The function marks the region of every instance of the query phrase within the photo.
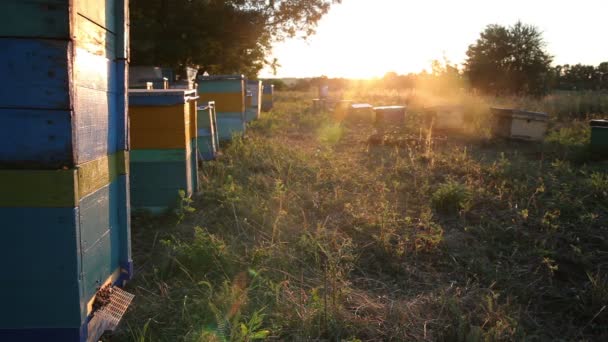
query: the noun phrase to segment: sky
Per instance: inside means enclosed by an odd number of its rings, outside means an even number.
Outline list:
[[[305,41],[297,38],[276,44],[273,49],[273,57],[278,58],[280,66],[275,76],[268,69],[262,72],[262,77],[310,77],[325,75],[331,77],[366,78],[380,77],[390,70],[403,74],[428,70],[433,59],[441,60],[445,57],[453,63],[460,64],[465,60],[468,46],[474,43],[483,29],[489,24],[512,25],[518,20],[535,26],[543,32],[547,51],[554,56],[554,65],[579,63],[596,65],[608,59],[608,0],[404,0],[343,0],[342,4],[334,6],[319,23],[316,34]]]

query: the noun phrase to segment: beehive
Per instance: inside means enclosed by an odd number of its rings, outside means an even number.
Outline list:
[[[180,190],[188,197],[196,190],[197,173],[196,168],[196,160],[192,160],[196,153],[196,109],[196,90],[173,89],[165,90],[136,90],[129,90],[129,109],[131,140],[130,178],[131,182],[131,204],[134,209],[144,209],[156,214],[175,207],[178,203]]]
[[[495,108],[491,108],[492,116],[492,132],[494,136],[498,137],[521,140],[534,141],[539,141],[543,140],[547,129],[548,121],[548,115],[545,113],[532,112],[513,109]]]
[[[455,131],[462,130],[464,126],[464,109],[462,106],[452,105],[439,105],[441,106],[426,107],[425,111],[427,115],[427,122],[434,130],[445,131]]]
[[[608,120],[590,120],[591,132],[591,140],[590,142],[591,148],[594,152],[599,153],[603,155],[608,155]]]
[[[337,122],[342,122],[347,116],[353,103],[353,101],[349,100],[341,100],[336,102],[332,115],[334,120]]]
[[[254,118],[252,119],[259,119],[261,112],[263,90],[262,81],[256,80],[247,80],[247,89],[252,95],[251,106],[247,108],[248,114]]]
[[[215,158],[219,148],[219,140],[217,134],[217,128],[215,104],[212,100],[205,105],[198,106],[198,152],[201,160],[211,160]]]
[[[400,126],[405,123],[406,107],[404,106],[383,106],[381,107],[374,107],[375,119],[376,124],[380,126]]]
[[[0,92],[0,210],[1,224],[0,255],[6,276],[0,284],[0,341],[72,341],[97,340],[102,331],[87,324],[92,314],[92,301],[103,284],[121,284],[131,276],[129,187],[128,170],[128,138],[126,112],[126,78],[128,66],[128,4],[126,0],[50,0],[42,1],[2,0],[0,4],[0,73],[3,79],[3,88]]]
[[[273,107],[274,95],[274,85],[269,83],[270,82],[264,82],[263,86],[262,105],[262,111],[266,112],[270,111]]]
[[[347,121],[351,122],[364,123],[373,123],[375,118],[375,113],[372,105],[364,103],[356,103],[351,105],[347,118]]]
[[[245,131],[245,81],[243,75],[228,75],[220,76],[199,76],[198,93],[201,102],[215,101],[216,108],[217,124],[219,140],[224,141],[231,141],[233,134],[242,135]]]
[[[129,72],[129,89],[148,89],[148,84],[151,83],[153,89],[168,89],[173,73],[171,69],[151,66],[131,66]]]

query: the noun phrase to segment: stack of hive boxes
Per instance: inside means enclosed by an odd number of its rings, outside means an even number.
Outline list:
[[[273,105],[274,85],[269,83],[270,82],[264,82],[263,86],[262,107],[262,111],[266,112],[271,110],[273,107]]]
[[[249,122],[259,118],[260,117],[262,100],[262,95],[263,89],[262,82],[258,80],[247,80],[247,91],[252,94],[252,99],[250,104],[246,110],[247,114],[246,116],[247,122]]]
[[[217,76],[200,76],[198,79],[198,94],[200,98],[200,102],[205,103],[210,101],[214,101],[216,110],[218,134],[220,141],[227,141],[231,140],[233,135],[242,135],[245,131],[245,78],[241,75],[219,75]]]
[[[0,259],[10,279],[2,280],[0,287],[0,341],[79,341],[99,336],[100,332],[91,330],[87,321],[92,315],[92,303],[97,292],[105,284],[120,283],[131,276],[128,161],[128,140],[126,110],[126,77],[128,65],[128,0],[106,0],[38,1],[4,0],[0,4],[0,74],[3,80],[3,88],[0,92],[0,212],[1,220]]]
[[[197,144],[196,91],[181,89],[152,90],[130,89],[129,94],[129,108],[131,139],[131,203],[134,209],[144,209],[154,213],[160,213],[177,206],[180,199],[180,190],[186,196],[191,196],[197,189],[197,165],[196,158]]]

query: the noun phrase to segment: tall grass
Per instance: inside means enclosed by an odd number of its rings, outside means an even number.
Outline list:
[[[403,130],[393,133],[400,144],[369,144],[374,128],[368,124],[336,125],[328,115],[312,113],[307,93],[279,93],[275,110],[252,125],[245,139],[236,140],[219,160],[204,165],[201,177],[202,191],[190,205],[197,211],[185,213],[179,224],[174,218],[154,219],[139,216],[133,221],[134,254],[138,276],[128,286],[137,296],[121,330],[106,339],[114,341],[249,341],[258,339],[371,341],[380,340],[601,340],[608,335],[608,272],[608,164],[604,161],[570,158],[573,149],[584,147],[588,132],[584,123],[553,125],[546,142],[539,145],[484,141],[466,134],[436,140],[420,125],[422,118],[414,116]],[[362,94],[357,100],[386,104],[397,102],[399,98],[381,98],[382,94]]]

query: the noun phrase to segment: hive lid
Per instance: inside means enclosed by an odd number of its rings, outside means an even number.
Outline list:
[[[523,119],[532,120],[543,121],[547,121],[548,119],[548,114],[546,113],[538,112],[534,112],[519,110],[514,110],[513,113],[513,117]]]
[[[590,126],[595,127],[608,127],[608,119],[597,119],[595,120],[591,120],[590,122]]]
[[[403,106],[399,106],[395,105],[393,106],[382,106],[372,108],[375,110],[403,110],[407,107]]]
[[[493,115],[497,115],[506,116],[510,116],[523,119],[546,121],[548,120],[548,115],[547,113],[527,111],[516,109],[509,108],[491,107],[490,109]]]
[[[195,89],[157,89],[153,90],[141,89],[129,89],[128,93],[129,97],[129,106],[160,106],[167,105],[184,104],[190,101],[198,99]]]
[[[203,81],[207,81],[226,80],[243,80],[245,79],[244,75],[212,75],[204,76],[198,76],[198,80]]]
[[[374,107],[370,104],[364,103],[356,103],[351,105],[351,107],[354,109],[371,109]]]

